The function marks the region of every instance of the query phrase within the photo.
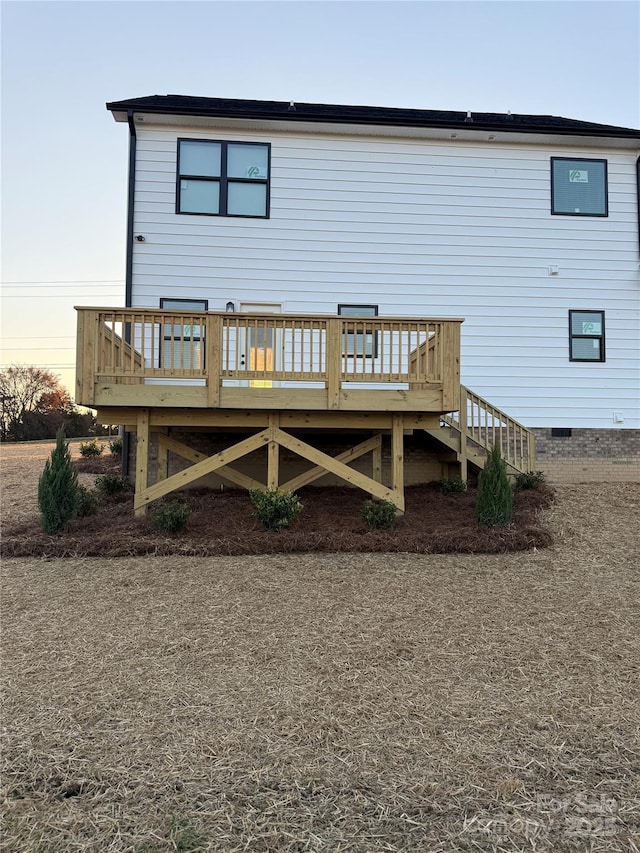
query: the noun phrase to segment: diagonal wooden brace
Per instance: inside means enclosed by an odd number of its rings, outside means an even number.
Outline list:
[[[189,468],[153,485],[136,492],[134,500],[134,509],[139,514],[152,501],[157,499],[225,466],[229,463],[250,453],[269,442],[270,438],[269,429],[265,429],[253,436],[240,442],[225,450],[195,464]]]

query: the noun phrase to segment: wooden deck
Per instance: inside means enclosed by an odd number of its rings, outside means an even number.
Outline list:
[[[97,409],[101,423],[121,424],[136,435],[135,512],[143,515],[149,504],[212,473],[238,487],[295,490],[329,473],[377,498],[392,501],[401,512],[404,508],[404,434],[422,429],[455,453],[461,475],[466,478],[467,460],[482,468],[482,453],[498,440],[514,472],[533,465],[533,439],[526,429],[460,385],[460,319],[353,317],[317,315],[206,313],[143,309],[82,308],[78,308],[76,403]],[[230,444],[207,455],[186,444],[183,435],[205,430],[229,436]],[[328,431],[353,437],[354,444],[333,457],[312,444],[314,435]],[[287,475],[280,465],[281,448],[312,465],[301,474]],[[232,464],[256,452],[263,461],[254,468],[262,471],[261,479],[239,470]],[[370,475],[351,467],[352,462],[370,454]],[[170,474],[169,455],[187,462],[190,467]],[[387,482],[383,482],[383,439],[389,455]]]

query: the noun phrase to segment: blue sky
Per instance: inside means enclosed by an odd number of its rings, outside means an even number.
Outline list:
[[[303,2],[187,2],[30,2],[3,0],[2,13],[2,366],[17,363],[50,367],[73,392],[75,323],[74,305],[123,305],[128,130],[112,121],[104,102],[154,93],[442,109],[545,114],[640,128],[640,4],[634,0],[596,2],[542,0],[518,2],[402,2]]]

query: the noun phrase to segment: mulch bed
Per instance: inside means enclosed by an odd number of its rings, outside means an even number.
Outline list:
[[[477,491],[471,488],[465,494],[443,495],[436,483],[406,488],[406,513],[387,531],[371,530],[359,516],[365,497],[359,490],[340,487],[308,487],[298,492],[305,509],[290,527],[278,533],[262,530],[246,491],[231,489],[218,492],[207,489],[195,489],[170,495],[169,500],[180,498],[187,502],[191,510],[189,521],[182,531],[172,534],[153,529],[149,521],[154,505],[145,519],[133,517],[133,494],[127,493],[104,500],[95,515],[73,521],[65,535],[53,537],[42,532],[37,517],[5,529],[0,552],[5,557],[35,556],[46,557],[65,557],[159,555],[202,556],[283,553],[339,552],[472,553],[495,554],[549,547],[554,540],[541,520],[541,511],[553,503],[554,491],[546,485],[516,493],[514,518],[508,525],[492,528],[478,527],[475,511]],[[79,471],[100,474],[115,470],[112,457],[77,461]]]

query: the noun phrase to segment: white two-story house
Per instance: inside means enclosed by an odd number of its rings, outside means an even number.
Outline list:
[[[213,481],[295,486],[305,478],[303,468],[285,476],[285,457],[300,457],[301,429],[323,436],[324,448],[302,454],[317,476],[329,472],[365,489],[374,481],[397,497],[403,482],[482,465],[482,448],[499,440],[513,470],[523,470],[534,462],[554,479],[637,478],[640,455],[640,328],[639,131],[556,117],[235,100],[167,95],[136,98],[106,104],[116,120],[127,125],[130,140],[126,310],[79,311],[78,402],[97,407],[102,419],[127,424],[145,451],[149,464],[137,463],[138,509],[181,483],[172,479],[186,462]],[[351,431],[368,448],[337,462],[336,436]],[[245,427],[249,450],[236,456],[222,436]],[[213,468],[213,451],[229,455]],[[200,434],[198,449],[184,437]],[[253,476],[260,464],[267,475]]]

